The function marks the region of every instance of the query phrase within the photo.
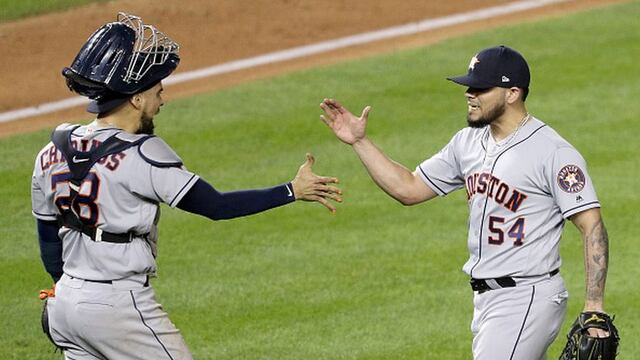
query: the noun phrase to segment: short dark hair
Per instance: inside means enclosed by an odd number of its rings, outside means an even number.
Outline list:
[[[521,88],[523,96],[522,94],[522,101],[525,102],[527,97],[529,93],[529,88],[527,87],[525,88]]]

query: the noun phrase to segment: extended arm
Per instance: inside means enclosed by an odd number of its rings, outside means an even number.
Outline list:
[[[178,204],[178,208],[207,217],[214,220],[229,219],[253,214],[290,203],[296,200],[316,201],[327,207],[330,211],[335,212],[335,207],[327,200],[329,199],[341,202],[341,191],[337,188],[328,184],[338,182],[336,178],[318,176],[312,173],[310,168],[315,159],[307,153],[307,161],[302,165],[293,181],[289,183],[269,188],[261,189],[244,190],[224,193],[219,192],[204,180],[199,179]]]
[[[413,205],[434,198],[437,194],[423,182],[419,175],[410,171],[405,167],[389,158],[366,136],[366,124],[370,107],[366,107],[359,118],[352,114],[337,101],[330,99],[325,99],[320,106],[327,116],[322,115],[321,118],[340,140],[347,144],[351,145],[376,184],[389,195],[405,205]]]
[[[573,216],[571,220],[580,231],[584,244],[585,282],[585,288],[586,292],[585,299],[584,311],[593,311],[604,312],[603,306],[605,285],[608,267],[608,256],[609,252],[608,237],[607,231],[601,217],[600,208],[594,208],[579,213]]]
[[[184,197],[176,207],[186,211],[208,217],[213,220],[229,219],[249,215],[263,211],[289,203],[295,200],[289,183],[270,188],[250,190],[238,191],[223,193],[219,192],[203,179],[199,179]]]

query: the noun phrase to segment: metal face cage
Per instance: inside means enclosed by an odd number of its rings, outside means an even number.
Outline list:
[[[171,53],[178,55],[179,49],[179,45],[160,31],[153,25],[144,24],[141,18],[137,16],[119,12],[117,17],[117,21],[133,29],[136,33],[136,38],[131,58],[127,69],[122,80],[127,83],[136,82],[143,78],[153,65],[163,65]]]

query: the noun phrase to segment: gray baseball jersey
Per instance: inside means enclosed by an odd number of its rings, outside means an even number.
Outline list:
[[[468,248],[471,256],[462,269],[474,278],[525,277],[543,275],[560,267],[559,243],[565,219],[579,212],[600,206],[592,183],[587,172],[585,161],[578,151],[552,129],[536,118],[531,118],[511,136],[498,143],[493,142],[489,127],[478,129],[466,128],[458,132],[440,152],[419,165],[416,169],[425,183],[439,195],[443,196],[457,189],[466,188],[469,212]]]
[[[180,159],[161,138],[152,137],[137,145],[120,152],[105,156],[94,164],[80,185],[74,200],[70,199],[70,171],[65,159],[52,142],[46,145],[37,156],[32,179],[32,213],[40,220],[55,220],[62,210],[71,207],[85,225],[95,226],[102,231],[116,234],[129,233],[138,234],[127,244],[93,240],[78,231],[63,227],[58,231],[63,244],[64,274],[56,285],[56,296],[47,300],[49,330],[55,343],[64,349],[65,357],[71,359],[128,359],[141,357],[159,359],[192,359],[183,337],[156,300],[153,288],[148,285],[148,276],[156,273],[157,223],[159,219],[159,203],[164,202],[174,208],[199,178],[184,168]],[[141,140],[142,135],[132,135],[115,128],[98,128],[95,122],[89,125],[78,127],[71,135],[71,143],[76,150],[88,151],[113,135],[125,141]],[[73,157],[70,161],[81,162],[87,159]],[[70,126],[65,124],[59,130]]]
[[[104,231],[115,233],[131,232],[143,235],[126,244],[91,241],[79,232],[62,227],[59,234],[63,242],[64,273],[76,278],[96,280],[109,280],[120,279],[139,274],[153,275],[156,271],[157,239],[156,225],[159,218],[159,203],[163,202],[174,208],[199,177],[180,166],[163,166],[163,159],[180,162],[179,158],[160,138],[154,137],[144,142],[142,146],[132,147],[122,152],[104,157],[94,165],[78,191],[79,215],[84,222],[89,222]],[[66,162],[54,145],[50,142],[38,153],[32,179],[32,209],[35,217],[42,220],[56,220],[69,195],[69,169]],[[93,124],[77,128],[72,135],[72,145],[85,152],[115,133],[133,140],[143,135],[132,135],[113,128],[98,128]]]

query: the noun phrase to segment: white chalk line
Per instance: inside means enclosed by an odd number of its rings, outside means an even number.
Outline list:
[[[445,27],[515,13],[545,6],[549,4],[564,2],[573,0],[525,0],[502,5],[436,18],[354,35],[317,43],[274,52],[258,56],[224,63],[196,70],[171,75],[162,82],[167,85],[176,84],[259,66],[276,63],[348,47],[397,37],[410,35]],[[49,102],[30,107],[0,113],[0,123],[54,112],[88,104],[89,100],[85,97],[77,96],[58,101]]]

